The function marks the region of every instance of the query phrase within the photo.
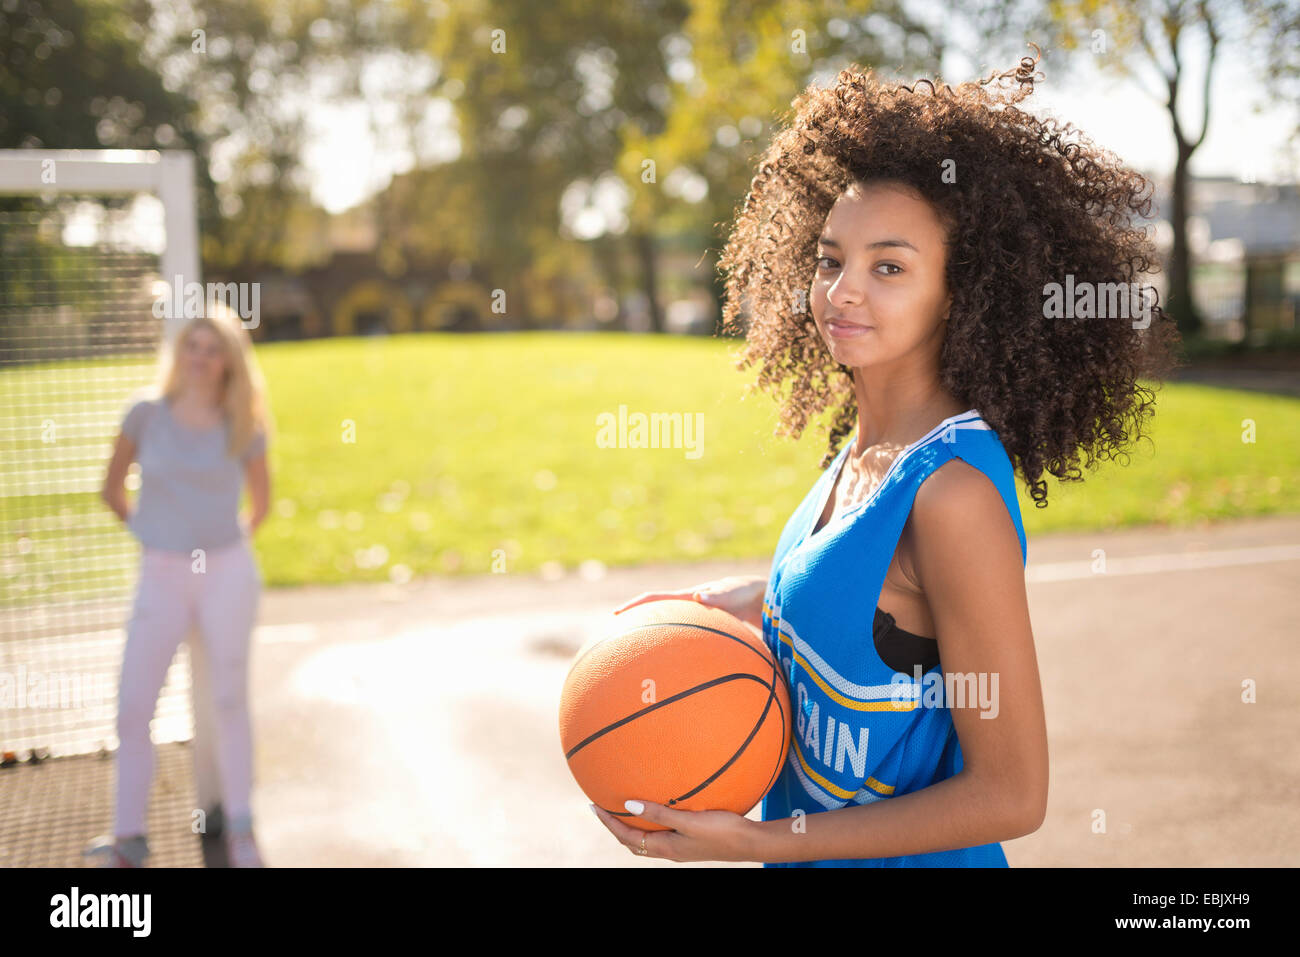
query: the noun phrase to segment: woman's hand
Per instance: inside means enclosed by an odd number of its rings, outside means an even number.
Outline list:
[[[105,479],[100,494],[102,499],[124,524],[129,524],[132,513],[129,508],[123,483],[130,466],[135,459],[136,447],[133,441],[119,432],[112,457],[106,471]]]
[[[244,537],[251,540],[255,533],[260,523],[261,519],[247,512],[240,512],[238,520],[238,524]]]
[[[626,808],[644,819],[674,829],[669,831],[644,831],[624,823],[603,809],[590,805],[597,816],[622,844],[638,856],[653,857],[679,862],[704,861],[753,861],[756,831],[753,821],[734,812],[721,810],[691,811],[676,809],[646,801],[628,801]],[[645,854],[640,850],[644,838]]]
[[[758,576],[727,576],[720,579],[709,581],[691,588],[675,591],[643,593],[613,611],[617,614],[644,602],[667,599],[691,600],[723,610],[761,630],[762,624],[762,604],[767,584],[766,579]]]

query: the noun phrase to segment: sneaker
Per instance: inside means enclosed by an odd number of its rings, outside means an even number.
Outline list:
[[[261,868],[265,866],[259,853],[253,834],[251,830],[228,832],[226,839],[227,853],[229,866],[233,868]]]
[[[150,853],[146,839],[143,835],[124,839],[106,835],[96,838],[83,852],[84,857],[95,862],[96,866],[103,868],[142,868]]]

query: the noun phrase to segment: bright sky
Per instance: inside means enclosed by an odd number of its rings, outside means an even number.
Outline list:
[[[1145,173],[1166,175],[1173,170],[1175,151],[1171,122],[1164,100],[1167,94],[1154,67],[1137,79],[1117,79],[1100,68],[1104,60],[1084,54],[1069,60],[1067,70],[1048,55],[1038,64],[1045,77],[1023,105],[1036,115],[1070,122],[1129,164]],[[1300,160],[1294,147],[1287,148],[1287,136],[1295,130],[1298,110],[1264,89],[1259,78],[1231,50],[1221,47],[1217,55],[1211,93],[1210,127],[1204,141],[1192,158],[1191,169],[1196,176],[1225,176],[1269,182],[1294,182],[1300,178]],[[1200,134],[1206,52],[1203,42],[1185,45],[1184,85],[1180,91],[1179,115],[1186,136]],[[977,72],[967,66],[953,75],[965,79]],[[1261,113],[1251,111],[1255,103],[1265,107]]]

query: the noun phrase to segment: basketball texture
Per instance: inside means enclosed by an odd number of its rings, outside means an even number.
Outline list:
[[[561,742],[571,772],[590,801],[643,831],[667,829],[626,812],[624,801],[637,798],[686,810],[729,810],[744,815],[766,794],[779,775],[789,747],[791,731],[789,695],[775,659],[751,627],[724,611],[689,600],[648,601],[611,618],[610,633],[581,648],[566,678],[561,695],[559,723]]]

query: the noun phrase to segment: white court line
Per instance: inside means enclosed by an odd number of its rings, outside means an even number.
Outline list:
[[[1104,572],[1094,571],[1094,560],[1045,563],[1030,563],[1025,570],[1025,580],[1029,583],[1052,582],[1193,570],[1218,567],[1292,561],[1300,561],[1300,544],[1180,553],[1161,553],[1145,556],[1106,558]],[[467,628],[479,634],[488,626],[530,638],[553,622],[558,627],[573,628],[575,614],[559,612],[547,615],[520,612],[508,615],[493,614],[437,627],[441,631],[450,628]],[[322,633],[319,625],[306,622],[257,626],[254,639],[261,644],[306,643],[318,640]],[[380,629],[380,623],[372,618],[348,623],[357,631],[373,631]],[[604,624],[608,613],[603,611],[589,614]],[[527,620],[531,627],[523,629],[513,627],[521,620]]]
[[[1238,565],[1246,565],[1300,560],[1300,545],[1279,545],[1183,553],[1162,553],[1144,556],[1105,558],[1105,572],[1094,571],[1094,560],[1033,564],[1026,567],[1026,582],[1046,582],[1076,580],[1089,578],[1162,573]]]

